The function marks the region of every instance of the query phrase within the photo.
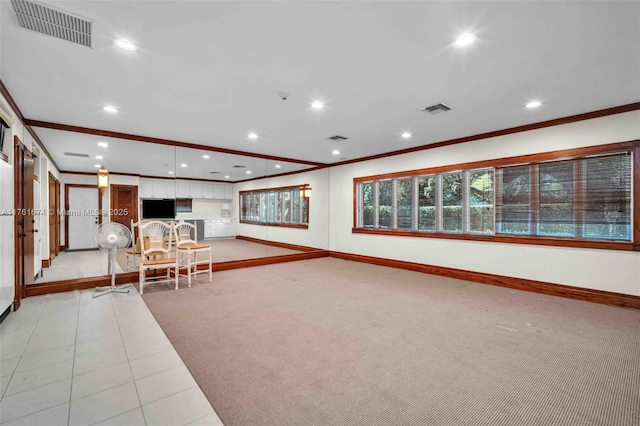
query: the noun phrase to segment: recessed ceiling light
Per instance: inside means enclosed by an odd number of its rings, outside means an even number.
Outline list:
[[[476,40],[476,36],[474,34],[466,33],[468,34],[463,34],[461,35],[455,40],[454,45],[457,47],[463,47],[471,44]]]
[[[322,110],[324,107],[324,103],[320,101],[314,101],[311,105],[312,108],[316,110]]]
[[[95,159],[102,160],[103,158],[104,157],[100,155],[96,155],[95,158]]]
[[[174,173],[174,171],[168,171],[168,174],[173,175]]]
[[[202,156],[203,159],[209,159],[210,157],[210,156],[205,154],[205,155]]]
[[[408,139],[412,137],[412,134],[409,132],[403,132],[401,136],[404,139]]]
[[[332,153],[334,155],[339,155],[340,153],[340,151],[338,150],[333,150]]]
[[[252,173],[249,169],[248,171],[247,169],[246,174],[251,174]]]
[[[258,138],[258,135],[257,134],[252,132],[253,133],[249,133],[248,136],[249,139],[253,139],[254,140]]]
[[[186,163],[182,163],[181,166],[181,167],[186,168],[187,166],[187,164]]]
[[[105,105],[103,108],[104,111],[112,113],[117,113],[119,111],[116,107],[109,105]]]
[[[531,101],[528,103],[526,105],[527,108],[536,108],[540,106],[541,106],[541,102],[536,100],[532,101]]]
[[[102,148],[104,148],[108,147],[108,144],[106,142],[102,141],[101,141],[97,143],[98,146]]]
[[[281,165],[277,164],[276,163],[275,168],[281,168]]]
[[[129,41],[120,39],[121,40],[116,40],[115,45],[119,48],[126,51],[135,51],[136,47],[130,42]]]
[[[225,178],[228,179],[231,177],[229,175],[225,175]]]
[[[94,167],[97,168],[101,168],[101,165],[97,164],[95,164]]]

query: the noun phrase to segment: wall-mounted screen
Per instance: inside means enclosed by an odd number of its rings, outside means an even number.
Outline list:
[[[175,219],[176,213],[176,199],[142,199],[142,219]]]

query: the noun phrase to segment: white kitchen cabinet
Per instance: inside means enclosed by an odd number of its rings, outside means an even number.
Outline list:
[[[217,238],[221,238],[236,237],[236,219],[209,219],[204,221],[204,239]]]
[[[138,193],[140,198],[152,198],[153,196],[153,184],[152,180],[148,179],[140,179],[139,184],[139,188]]]
[[[223,184],[214,184],[214,193],[213,198],[216,199],[224,199],[225,195],[224,193],[224,189],[225,185]]]
[[[201,186],[202,192],[201,190],[202,198],[207,199],[212,199],[216,197],[214,196],[215,190],[215,185],[212,183],[203,182]]]
[[[190,188],[190,182],[188,181],[184,181],[178,180],[176,184],[176,197],[179,198],[189,198],[191,197]]]
[[[231,200],[233,199],[233,186],[231,185],[224,185],[224,199]]]
[[[193,198],[202,198],[202,184],[199,182],[189,182],[190,192],[190,197]]]

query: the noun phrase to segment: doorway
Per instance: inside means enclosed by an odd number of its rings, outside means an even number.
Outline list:
[[[138,221],[138,190],[137,186],[127,185],[116,185],[112,184],[110,187],[110,220],[121,224],[129,228],[131,227],[131,221],[136,222]]]
[[[65,187],[65,247],[69,250],[84,250],[97,249],[97,245],[94,237],[96,227],[102,222],[101,207],[101,201],[98,188],[92,185],[86,185],[66,184]]]
[[[22,144],[18,137],[14,135],[14,191],[15,221],[14,225],[15,233],[15,279],[14,310],[19,309],[21,299],[26,297],[26,285],[33,283],[34,279],[34,219],[33,215],[34,205],[33,181],[34,177],[34,161],[32,153]]]
[[[50,264],[59,253],[60,245],[60,183],[49,171],[49,214],[48,218],[49,222],[49,262]]]

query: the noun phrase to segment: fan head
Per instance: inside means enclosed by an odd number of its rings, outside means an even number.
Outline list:
[[[122,251],[127,249],[131,245],[132,237],[129,228],[117,222],[108,222],[100,224],[96,229],[95,234],[95,240],[99,249],[105,251]]]

